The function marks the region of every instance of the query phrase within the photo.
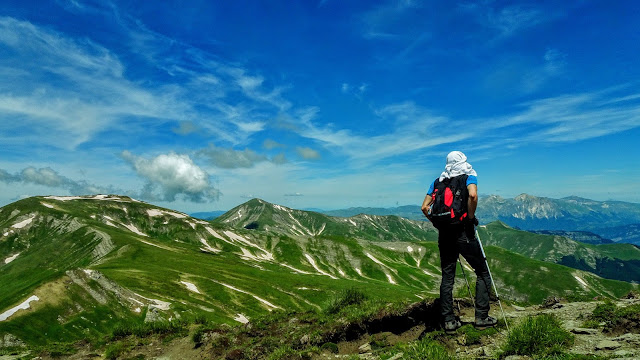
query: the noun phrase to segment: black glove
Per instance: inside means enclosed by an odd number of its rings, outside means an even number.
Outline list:
[[[479,223],[477,217],[473,217],[475,218],[467,218],[467,220],[465,224],[465,233],[468,239],[473,240],[471,239],[475,239],[475,228]]]

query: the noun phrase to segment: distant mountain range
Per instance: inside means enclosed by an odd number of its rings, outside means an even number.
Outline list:
[[[211,222],[194,218],[180,212],[155,206],[126,197],[113,195],[98,195],[85,197],[31,197],[0,208],[0,338],[9,336],[34,345],[85,338],[99,338],[119,323],[140,323],[201,314],[218,323],[243,323],[256,316],[280,309],[285,311],[319,309],[337,293],[355,287],[386,301],[402,301],[437,297],[440,274],[436,232],[427,222],[410,220],[395,216],[363,215],[343,218],[296,210],[254,199],[233,209]],[[524,304],[538,304],[549,296],[591,297],[596,296],[621,296],[638,287],[628,282],[606,279],[596,275],[599,259],[608,259],[624,266],[638,259],[636,254],[618,244],[594,246],[581,244],[566,238],[520,232],[497,222],[480,229],[494,277],[505,299]],[[575,267],[596,266],[585,271],[556,264],[575,252]],[[464,294],[464,280],[459,276],[455,292]]]
[[[195,218],[209,221],[214,219],[224,214],[227,211],[211,211],[207,212],[197,212],[188,214],[190,215],[190,216]]]
[[[605,243],[609,240],[640,245],[640,204],[616,201],[597,201],[576,197],[557,199],[522,194],[512,199],[508,199],[493,195],[480,198],[477,215],[482,224],[486,224],[495,221],[500,221],[512,227],[527,230],[565,231],[565,236],[589,243]],[[339,210],[325,211],[327,215],[348,217],[358,214],[395,215],[400,216],[413,220],[426,221],[420,209],[420,204],[388,208],[378,208],[362,207]],[[602,240],[587,234],[586,231],[599,236]]]

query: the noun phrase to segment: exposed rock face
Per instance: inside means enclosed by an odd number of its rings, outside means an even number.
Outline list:
[[[2,337],[0,337],[0,348],[7,347],[5,348],[12,347],[24,347],[25,345],[20,339],[15,336],[11,334],[6,334]]]

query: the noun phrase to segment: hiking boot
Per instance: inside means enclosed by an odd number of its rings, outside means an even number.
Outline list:
[[[450,334],[455,333],[456,330],[460,327],[461,327],[461,324],[459,320],[455,319],[456,320],[447,321],[444,323],[444,327],[445,333]]]
[[[477,318],[475,321],[474,326],[478,329],[483,330],[490,327],[494,327],[497,323],[497,319],[490,316],[485,317],[487,318],[481,319]]]

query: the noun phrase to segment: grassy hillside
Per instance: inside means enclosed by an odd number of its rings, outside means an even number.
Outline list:
[[[607,278],[626,281],[640,282],[640,248],[630,244],[611,244],[593,245],[581,243],[561,236],[538,234],[513,229],[500,222],[495,222],[479,228],[480,237],[486,244],[496,246],[516,252],[530,258],[565,265],[594,273]]]
[[[223,222],[209,223],[169,209],[165,209],[119,196],[95,196],[80,198],[33,197],[0,208],[0,326],[0,338],[9,334],[27,343],[38,344],[98,337],[122,323],[135,324],[200,317],[219,324],[239,324],[273,311],[305,311],[323,308],[338,293],[357,288],[383,301],[403,302],[436,297],[440,279],[438,251],[434,231],[397,217],[379,218],[363,216],[337,221],[323,215],[302,213],[260,201],[249,203],[240,211],[252,215],[246,220],[228,225]],[[503,298],[524,303],[536,303],[548,296],[618,296],[634,288],[631,284],[605,280],[580,271],[532,260],[498,248],[488,247],[487,251],[498,285],[505,290]],[[464,295],[464,281],[459,275],[455,293]],[[239,214],[227,213],[222,219],[232,219]],[[544,283],[549,276],[563,281]],[[251,222],[257,222],[258,226],[246,228]],[[534,288],[535,282],[546,285]]]

